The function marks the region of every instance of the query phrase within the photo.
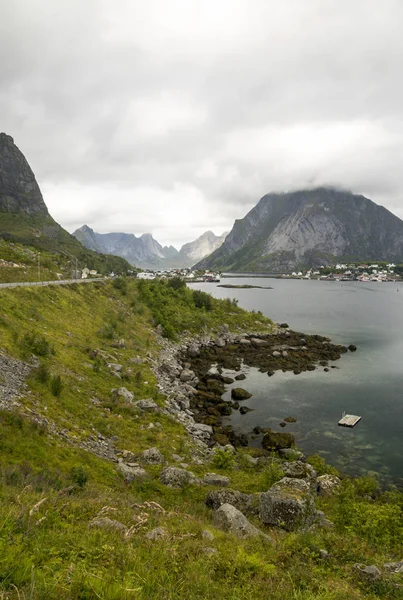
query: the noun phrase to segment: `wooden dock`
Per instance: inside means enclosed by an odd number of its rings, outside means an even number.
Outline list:
[[[338,425],[348,427],[353,427],[361,420],[361,416],[359,416],[346,414],[339,420]]]

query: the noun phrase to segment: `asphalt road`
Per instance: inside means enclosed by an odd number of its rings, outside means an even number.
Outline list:
[[[37,286],[61,285],[85,283],[89,283],[97,281],[102,281],[107,278],[95,278],[93,279],[81,279],[59,280],[51,281],[29,282],[22,282],[4,283],[0,283],[0,288],[28,287]]]

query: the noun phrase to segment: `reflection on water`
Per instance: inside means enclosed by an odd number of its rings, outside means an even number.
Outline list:
[[[242,416],[237,410],[227,421],[249,434],[256,425],[281,430],[279,423],[287,416],[297,417],[297,423],[288,424],[284,430],[295,433],[298,443],[305,452],[322,454],[331,463],[352,474],[370,471],[392,479],[403,479],[403,319],[403,294],[396,293],[399,284],[370,284],[293,280],[259,279],[259,285],[273,285],[273,290],[251,289],[247,290],[218,288],[215,284],[199,284],[191,286],[210,292],[216,297],[236,297],[243,308],[258,310],[275,321],[286,321],[294,330],[327,335],[336,343],[357,344],[358,352],[345,355],[334,364],[338,367],[324,373],[322,368],[296,376],[290,373],[277,372],[271,377],[245,365],[243,370],[248,377],[241,384],[254,395],[243,404],[254,410]],[[354,429],[342,428],[337,425],[343,411],[363,416],[362,420]],[[228,280],[232,283],[253,283],[254,279]]]

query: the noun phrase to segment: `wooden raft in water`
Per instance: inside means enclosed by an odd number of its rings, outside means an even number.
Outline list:
[[[339,420],[338,425],[348,427],[353,427],[361,420],[361,416],[352,415],[346,414],[344,414],[342,418]]]

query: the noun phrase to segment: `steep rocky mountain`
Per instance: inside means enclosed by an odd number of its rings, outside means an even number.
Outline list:
[[[14,143],[13,138],[5,133],[0,133],[0,212],[11,213],[21,213],[29,215],[38,215],[49,216],[49,214],[33,172],[24,156]]]
[[[272,193],[264,196],[252,210],[242,219],[237,220],[222,246],[211,255],[198,263],[197,267],[224,270],[252,272],[284,272],[293,270],[299,267],[329,265],[337,261],[370,260],[388,260],[401,262],[403,258],[403,221],[386,209],[363,196],[332,188],[318,188],[279,194]]]
[[[117,271],[125,271],[131,268],[126,261],[111,256],[107,257],[90,251],[86,248],[56,222],[49,213],[34,174],[22,152],[16,146],[12,137],[4,133],[0,133],[0,237],[10,242],[18,243],[38,249],[58,254],[65,261],[74,258],[73,262],[82,268],[86,266],[102,272]]]
[[[190,265],[209,255],[222,245],[228,233],[227,231],[220,236],[216,236],[212,231],[207,231],[194,241],[184,244],[180,250],[180,254],[184,260],[188,260]]]
[[[195,241],[183,245],[180,251],[172,246],[163,246],[156,241],[151,234],[146,233],[137,238],[134,234],[122,233],[111,233],[101,234],[96,232],[86,225],[72,233],[86,247],[99,252],[104,252],[123,257],[133,265],[142,268],[154,268],[187,267],[211,253],[223,243],[226,233],[219,237],[210,231],[206,232]]]

